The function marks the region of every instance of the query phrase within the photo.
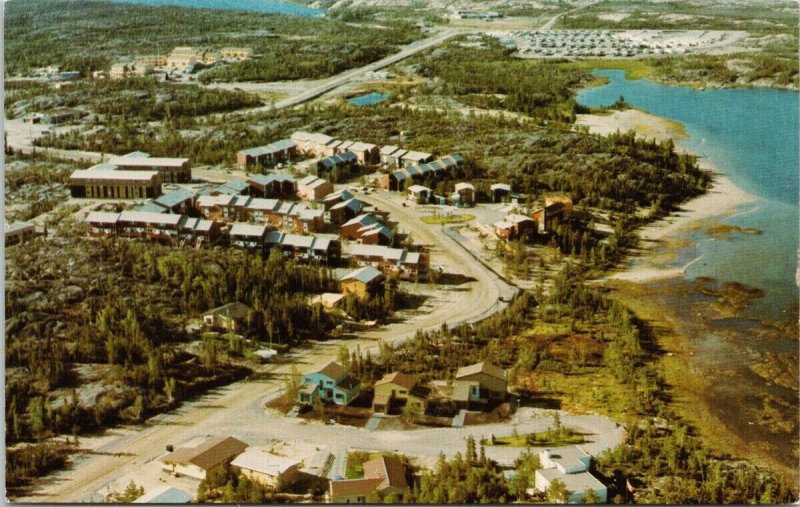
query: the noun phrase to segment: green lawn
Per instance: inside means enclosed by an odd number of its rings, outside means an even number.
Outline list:
[[[474,219],[476,217],[474,215],[465,214],[461,215],[437,216],[428,216],[422,217],[422,221],[428,224],[441,224],[462,223],[467,222]]]
[[[491,446],[530,447],[556,447],[584,443],[585,439],[582,434],[577,433],[569,429],[564,429],[560,431],[554,431],[550,430],[542,432],[502,437],[495,437],[492,441],[485,439],[480,442],[484,445]]]

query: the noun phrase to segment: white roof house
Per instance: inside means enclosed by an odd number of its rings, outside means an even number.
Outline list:
[[[454,188],[456,192],[459,192],[463,190],[470,190],[474,191],[475,189],[474,185],[470,183],[462,182],[458,182],[460,183],[456,183]]]
[[[254,471],[272,477],[277,478],[291,469],[300,465],[300,461],[290,458],[268,453],[257,448],[249,447],[245,452],[236,457],[230,464],[242,469]]]
[[[554,480],[558,480],[564,484],[570,493],[569,503],[581,503],[585,492],[591,488],[603,503],[607,500],[607,487],[588,471],[591,461],[591,457],[581,446],[568,446],[555,449],[545,449],[540,452],[539,457],[542,468],[535,472],[535,488],[540,491],[546,492]]]

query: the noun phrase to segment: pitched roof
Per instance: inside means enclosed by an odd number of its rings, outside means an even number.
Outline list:
[[[160,206],[154,201],[151,201],[132,209],[132,211],[136,211],[152,213],[166,213],[169,208]]]
[[[383,478],[385,482],[380,486],[385,487],[407,488],[408,486],[405,476],[403,465],[397,458],[385,456],[380,456],[367,461],[363,465],[365,479]]]
[[[376,280],[384,277],[383,273],[376,269],[370,266],[360,268],[350,272],[345,275],[340,279],[341,281],[356,280],[365,284],[368,284]]]
[[[384,479],[380,478],[375,478],[371,479],[362,479],[340,480],[330,481],[331,498],[335,501],[338,497],[349,496],[368,496],[377,490],[379,486],[383,483]]]
[[[167,193],[166,193],[154,199],[153,202],[168,208],[171,208],[181,203],[194,197],[194,193],[188,190],[181,188]]]
[[[505,371],[488,361],[483,361],[478,363],[460,368],[458,370],[456,374],[456,379],[460,378],[478,373],[484,373],[488,375],[499,379],[506,380]]]
[[[268,174],[257,174],[250,177],[248,181],[250,182],[254,182],[261,185],[265,185],[269,184],[273,182],[277,182],[281,183],[288,182],[292,183],[296,181],[295,178],[288,174],[284,173],[272,173]]]
[[[337,379],[348,373],[348,371],[345,367],[334,361],[330,361],[330,362],[323,366],[323,367],[313,371],[309,372],[309,374],[316,373],[327,376],[333,379]]]
[[[94,211],[87,214],[86,222],[91,223],[117,223],[120,213],[106,212],[102,212]]]
[[[393,383],[402,386],[409,390],[413,388],[416,382],[414,378],[410,375],[399,372],[393,372],[387,374],[380,380],[375,383],[376,386],[381,385]]]
[[[342,225],[343,228],[352,225],[359,224],[363,226],[366,226],[378,223],[378,220],[372,215],[368,213],[364,213],[359,215],[348,221]]]
[[[158,212],[133,211],[129,211],[120,212],[119,221],[121,222],[144,223],[162,225],[177,225],[185,218],[183,215],[173,214],[163,214],[163,210]]]
[[[248,445],[232,437],[213,436],[215,437],[210,437],[200,444],[194,447],[187,447],[179,448],[163,457],[159,460],[165,463],[190,463],[203,469],[208,470],[218,465],[231,459],[245,450]]]
[[[230,236],[260,237],[264,237],[267,231],[267,225],[256,225],[239,222],[234,223],[229,232]]]

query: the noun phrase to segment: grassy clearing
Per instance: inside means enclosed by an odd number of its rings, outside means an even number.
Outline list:
[[[529,447],[558,447],[584,443],[585,439],[583,435],[575,432],[573,430],[565,428],[560,431],[549,430],[542,432],[519,435],[514,435],[481,440],[482,444],[488,446]]]
[[[420,219],[427,224],[443,224],[464,223],[472,220],[476,217],[474,215],[464,214],[462,215],[438,216],[427,216]]]

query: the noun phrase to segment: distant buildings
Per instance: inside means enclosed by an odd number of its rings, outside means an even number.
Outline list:
[[[5,245],[9,246],[22,243],[35,237],[36,234],[34,224],[31,222],[22,221],[12,222],[13,223],[4,222],[4,227]]]
[[[175,244],[185,244],[197,246],[208,244],[214,244],[221,236],[221,230],[218,222],[189,217],[184,215],[137,211],[126,211],[121,213],[99,212],[90,212],[86,219],[90,235],[96,237],[106,237],[115,236],[148,239]]]

